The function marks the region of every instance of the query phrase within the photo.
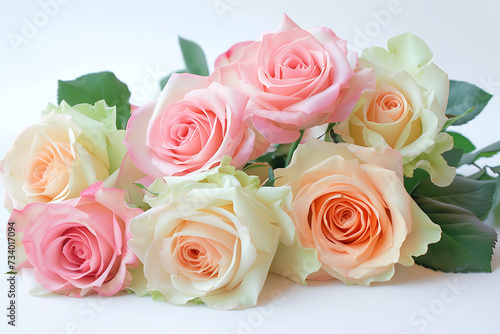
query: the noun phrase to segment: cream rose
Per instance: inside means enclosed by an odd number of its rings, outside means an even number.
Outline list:
[[[431,221],[406,192],[402,180],[401,155],[392,149],[385,149],[379,152],[372,148],[366,148],[350,144],[334,144],[316,140],[312,140],[305,144],[301,144],[295,152],[290,165],[284,169],[278,169],[274,172],[277,178],[276,185],[288,185],[292,187],[293,198],[291,215],[296,227],[299,244],[304,247],[317,249],[322,268],[319,272],[308,276],[312,279],[338,278],[348,284],[368,285],[372,282],[389,280],[394,275],[394,266],[397,262],[408,267],[414,263],[413,257],[426,253],[428,244],[436,242],[440,239],[441,228]],[[288,254],[282,253],[274,261],[287,261]]]
[[[144,200],[153,208],[133,219],[130,226],[132,235],[129,245],[144,265],[143,273],[147,282],[141,287],[137,278],[131,289],[140,295],[151,293],[154,298],[180,304],[197,299],[216,309],[242,309],[255,306],[280,240],[291,243],[293,239],[293,222],[283,209],[292,200],[289,187],[260,188],[258,178],[249,176],[229,165],[227,160],[223,160],[222,165],[206,172],[187,177],[174,177],[156,180],[148,189],[159,196],[148,194]]]
[[[446,186],[454,179],[455,169],[447,165],[441,154],[453,147],[453,140],[448,134],[440,132],[447,119],[445,112],[447,104],[449,83],[447,74],[431,62],[432,54],[427,45],[420,38],[408,33],[389,39],[387,50],[375,46],[365,50],[359,60],[360,66],[374,69],[377,76],[377,89],[373,92],[364,92],[349,118],[340,123],[334,130],[347,142],[378,149],[390,147],[400,152],[403,158],[404,172],[405,176],[413,176],[413,169],[420,168],[426,170],[437,185]]]
[[[109,175],[119,168],[125,152],[125,146],[121,143],[126,131],[116,129],[115,120],[115,107],[109,108],[104,101],[97,102],[94,106],[87,104],[80,104],[72,107],[63,101],[60,106],[49,105],[42,113],[42,118],[40,122],[24,130],[19,136],[0,165],[2,180],[14,208],[19,210],[29,203],[34,202],[50,203],[78,197],[84,189],[96,182],[105,180]]]

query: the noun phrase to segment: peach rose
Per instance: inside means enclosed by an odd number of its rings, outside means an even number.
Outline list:
[[[334,144],[311,139],[307,144],[298,145],[289,167],[274,171],[277,178],[276,185],[290,185],[294,196],[291,215],[296,227],[299,244],[304,247],[317,249],[322,268],[319,272],[309,276],[310,279],[324,279],[335,277],[349,284],[353,283],[367,285],[375,281],[388,281],[393,275],[396,262],[406,266],[414,264],[413,257],[426,253],[428,244],[436,242],[440,239],[441,228],[429,219],[407,193],[402,182],[401,154],[391,149],[385,149],[379,152],[372,148],[366,148],[349,144]],[[288,254],[281,254],[285,259]]]
[[[245,42],[236,44],[217,59],[212,79],[225,85],[237,87],[241,91],[250,96],[249,106],[247,110],[257,130],[268,140],[274,143],[291,143],[299,137],[299,130],[305,129],[325,123],[339,122],[347,117],[364,89],[373,88],[375,81],[372,70],[357,68],[357,57],[355,52],[348,51],[346,47],[347,42],[337,37],[333,31],[327,28],[303,30],[285,15],[283,22],[276,32],[263,34],[261,39],[253,43]]]
[[[128,149],[132,160],[136,166],[151,177],[178,176],[206,170],[219,164],[224,154],[233,157],[232,164],[237,167],[244,165],[247,161],[264,153],[270,144],[256,135],[245,119],[244,113],[247,105],[248,97],[228,87],[212,82],[210,78],[188,74],[173,74],[158,99],[134,111],[127,126],[127,132],[124,142]]]
[[[18,247],[19,258],[27,260],[19,265],[28,276],[32,272],[36,281],[48,291],[78,297],[95,292],[104,296],[110,296],[130,285],[131,275],[127,268],[137,266],[138,260],[128,247],[127,242],[130,238],[129,221],[143,211],[139,209],[130,208],[125,204],[123,191],[111,188],[102,188],[102,182],[97,182],[81,193],[81,197],[58,203],[30,203],[22,211],[14,210],[9,221],[14,223],[18,237],[22,237],[22,246]]]

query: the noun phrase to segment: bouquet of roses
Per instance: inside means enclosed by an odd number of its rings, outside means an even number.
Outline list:
[[[492,156],[500,150],[500,141],[478,151],[463,135],[449,130],[449,126],[463,125],[480,113],[491,96],[473,85],[448,79],[448,75],[431,61],[432,53],[422,40],[409,33],[390,38],[387,49],[371,46],[358,58],[330,28],[302,29],[286,16],[276,31],[263,34],[259,40],[237,43],[216,59],[214,71],[210,74],[201,48],[191,41],[179,39],[186,67],[161,81],[162,90],[157,99],[139,107],[129,105],[130,91],[110,72],[101,72],[58,83],[58,105],[49,104],[42,114],[41,121],[21,133],[1,164],[1,178],[7,191],[5,205],[12,213],[6,230],[16,236],[17,262],[11,269],[36,284],[31,293],[38,294],[53,292],[78,297],[93,293],[108,297],[124,290],[179,304],[201,302],[218,309],[241,309],[255,306],[269,272],[281,274],[303,285],[309,280],[339,279],[345,283],[365,285],[391,280],[397,263],[405,266],[418,265],[446,272],[491,272],[491,258],[498,234],[481,220],[498,221],[500,167],[487,166],[467,177],[456,175],[456,167],[475,164],[476,159]]]

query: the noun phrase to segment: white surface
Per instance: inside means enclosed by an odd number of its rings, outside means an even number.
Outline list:
[[[140,105],[152,98],[157,91],[157,81],[166,74],[183,66],[177,39],[178,34],[202,44],[210,64],[235,42],[258,38],[262,32],[277,27],[284,11],[302,27],[328,26],[358,49],[366,47],[359,31],[369,31],[369,45],[385,46],[388,38],[409,31],[423,38],[434,52],[434,61],[454,79],[469,81],[496,95],[482,114],[460,130],[481,147],[500,139],[498,130],[500,106],[499,23],[500,2],[494,1],[421,1],[399,0],[398,12],[377,23],[374,13],[392,8],[393,1],[272,1],[267,0],[135,1],[59,0],[57,7],[44,5],[56,0],[26,1],[1,1],[0,17],[0,158],[2,158],[20,131],[38,120],[39,113],[49,102],[56,102],[57,79],[69,80],[90,72],[111,70],[130,87],[134,104]],[[498,333],[500,304],[500,255],[498,249],[493,258],[493,274],[446,274],[433,272],[417,266],[409,268],[398,267],[392,282],[368,288],[356,286],[348,287],[337,281],[302,287],[276,276],[270,277],[260,300],[261,307],[244,311],[225,312],[212,310],[202,304],[181,307],[128,295],[105,299],[95,297],[78,299],[59,296],[31,297],[19,278],[17,288],[17,328],[7,326],[6,309],[8,301],[5,275],[0,279],[0,331],[11,333],[121,333],[135,332],[202,333],[308,333],[320,332],[341,333]],[[14,34],[23,37],[23,28],[26,39],[16,49],[10,41]],[[27,37],[26,22],[40,26]],[[0,271],[7,272],[6,256],[1,255]],[[2,226],[7,222],[8,213],[0,210]],[[0,232],[2,255],[6,247],[5,236]],[[225,8],[226,12],[217,12],[215,5]]]

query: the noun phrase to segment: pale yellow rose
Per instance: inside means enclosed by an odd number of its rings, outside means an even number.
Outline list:
[[[448,97],[449,83],[447,74],[431,62],[432,54],[427,45],[420,38],[408,33],[391,38],[388,43],[388,50],[378,47],[373,47],[365,50],[359,60],[360,66],[374,69],[377,76],[377,86],[375,92],[364,92],[350,117],[335,127],[335,132],[341,135],[346,142],[368,147],[373,147],[379,150],[389,147],[401,152],[405,176],[412,176],[414,169],[421,168],[427,171],[435,184],[442,186],[449,185],[455,176],[455,168],[449,167],[440,154],[453,148],[453,138],[446,133],[440,133],[447,119],[445,115]]]
[[[1,173],[3,184],[14,209],[20,210],[29,203],[34,202],[48,203],[61,201],[79,196],[81,191],[96,182],[104,180],[119,167],[125,153],[125,147],[121,142],[126,131],[116,129],[115,120],[115,107],[109,108],[104,101],[97,102],[94,106],[87,104],[80,104],[72,107],[63,101],[60,106],[49,105],[42,113],[42,118],[40,122],[29,127],[21,133],[0,164]]]
[[[312,140],[307,143],[299,145],[289,166],[275,171],[278,186],[287,185],[291,187],[293,195],[291,216],[295,224],[299,243],[302,247],[316,249],[322,266],[320,271],[309,276],[308,279],[326,279],[334,277],[350,284],[368,285],[372,282],[389,280],[394,274],[394,267],[397,262],[408,267],[414,264],[413,256],[418,256],[426,253],[428,244],[437,242],[440,238],[441,230],[439,226],[433,223],[406,192],[403,183],[401,156],[397,151],[388,148],[379,152],[374,149],[344,143],[340,144],[329,143],[317,140]],[[287,252],[282,252],[276,255],[275,263],[291,262],[290,257],[305,264],[307,258]]]

